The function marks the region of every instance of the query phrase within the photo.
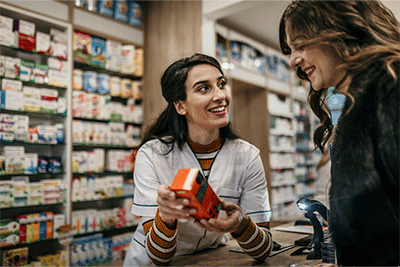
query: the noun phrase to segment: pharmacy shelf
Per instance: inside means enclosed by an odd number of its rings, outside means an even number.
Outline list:
[[[90,144],[74,143],[73,145],[74,149],[80,149],[78,148],[85,149],[96,148],[113,149],[135,149],[138,147],[136,146],[133,147],[129,146],[122,145],[104,144]]]
[[[33,143],[21,141],[0,141],[0,144],[16,146],[17,145],[23,145],[42,146],[65,146],[65,143],[55,143],[57,144],[49,143]]]
[[[110,70],[96,66],[83,63],[78,61],[74,61],[74,68],[76,69],[80,69],[86,71],[94,71],[98,73],[103,73],[108,74],[112,76],[117,76],[121,78],[125,78],[133,80],[140,80],[143,78],[140,76],[136,76],[132,74],[128,74],[120,72],[118,72]]]
[[[107,201],[118,200],[128,198],[132,198],[132,196],[121,196],[119,197],[114,197],[98,199],[91,200],[75,201],[72,202],[74,205],[75,206],[79,204],[80,202],[80,204],[85,203],[91,203],[96,202]]]
[[[134,173],[132,172],[123,172],[109,171],[106,171],[102,172],[73,172],[72,174],[77,176],[88,175],[117,175],[115,174],[128,175]]]
[[[5,45],[0,45],[0,54],[9,56],[14,57],[13,55],[21,52],[24,53],[41,56],[49,58],[54,58],[65,61],[66,63],[67,59],[60,57],[54,56],[47,54],[43,53],[39,53],[34,50],[32,51],[22,49],[14,47],[4,46]],[[3,49],[7,51],[6,55],[3,51],[2,51]],[[12,53],[13,50],[16,53]],[[19,56],[14,56],[17,57]]]
[[[137,227],[137,225],[132,225],[134,226],[128,226],[117,228],[118,227],[113,227],[111,228],[98,231],[94,231],[85,233],[74,234],[74,237],[79,237],[97,234],[97,233],[101,233],[105,236],[116,235],[125,233],[131,231],[135,231]]]
[[[127,124],[134,125],[140,127],[142,126],[142,123],[129,122],[125,122],[121,120],[107,120],[90,118],[82,117],[73,117],[74,120],[79,120],[95,122],[117,122]]]
[[[17,114],[33,116],[45,117],[58,118],[63,118],[67,117],[67,114],[54,114],[42,112],[32,112],[16,110],[2,109],[0,109],[2,111],[12,114]]]
[[[23,86],[27,86],[41,88],[54,89],[63,91],[68,89],[65,87],[63,87],[51,85],[44,83],[38,83],[26,81],[21,81],[23,85]],[[12,80],[16,81],[20,81],[19,79],[15,79],[6,77],[0,77],[2,79]]]

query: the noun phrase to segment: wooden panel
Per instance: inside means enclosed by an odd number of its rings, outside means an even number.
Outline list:
[[[230,84],[232,88],[232,125],[241,138],[251,143],[260,149],[260,155],[263,163],[269,190],[270,193],[270,178],[268,137],[269,138],[268,130],[269,120],[267,108],[267,90],[244,83],[238,80],[230,80]]]
[[[166,102],[162,97],[160,84],[161,76],[165,69],[174,61],[180,58],[190,56],[196,53],[201,53],[202,49],[201,42],[201,4],[200,0],[194,1],[150,1],[146,2],[145,37],[145,55],[144,90],[143,94],[144,102],[144,118],[143,129],[146,129],[158,116],[166,107]]]

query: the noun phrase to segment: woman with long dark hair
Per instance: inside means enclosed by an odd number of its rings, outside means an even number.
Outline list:
[[[282,52],[290,56],[290,65],[297,70],[297,75],[311,83],[308,101],[312,109],[321,122],[314,134],[314,144],[324,152],[333,127],[329,111],[325,103],[326,93],[329,87],[335,87],[335,92],[346,95],[346,102],[341,116],[338,122],[333,144],[331,148],[332,170],[330,202],[329,227],[336,250],[339,265],[399,265],[399,126],[400,32],[399,23],[390,11],[380,1],[294,1],[288,5],[282,16],[280,23],[280,44]]]
[[[230,93],[226,85],[226,79],[218,61],[211,57],[201,54],[196,54],[191,57],[180,59],[169,66],[161,77],[162,95],[169,104],[146,134],[136,157],[134,176],[135,189],[132,213],[141,216],[141,221],[134,235],[124,262],[124,266],[139,266],[154,263],[158,265],[169,265],[175,255],[188,254],[208,248],[213,248],[224,242],[225,233],[231,233],[246,253],[258,261],[267,258],[273,246],[272,238],[269,230],[270,208],[264,170],[258,149],[233,133],[229,121]],[[222,201],[222,211],[218,218],[196,220],[191,216],[197,211],[189,206],[189,199],[177,198],[175,192],[171,191],[170,186],[179,169],[195,168],[200,169],[209,184]]]

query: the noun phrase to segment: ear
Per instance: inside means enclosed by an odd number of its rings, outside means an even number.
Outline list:
[[[179,115],[186,115],[186,110],[182,101],[178,101],[174,102],[174,105],[176,110]]]

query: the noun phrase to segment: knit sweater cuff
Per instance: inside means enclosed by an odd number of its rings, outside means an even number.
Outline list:
[[[169,237],[170,237],[174,236],[177,231],[178,226],[178,222],[176,219],[176,223],[174,228],[172,229],[167,226],[162,220],[159,214],[159,211],[158,208],[156,213],[155,220],[155,224],[157,228],[158,229],[164,234]]]
[[[249,219],[249,224],[246,229],[243,233],[242,235],[238,236],[231,234],[233,238],[237,240],[239,242],[244,242],[248,240],[253,234],[256,229],[257,226],[256,225],[251,219],[250,217]]]

